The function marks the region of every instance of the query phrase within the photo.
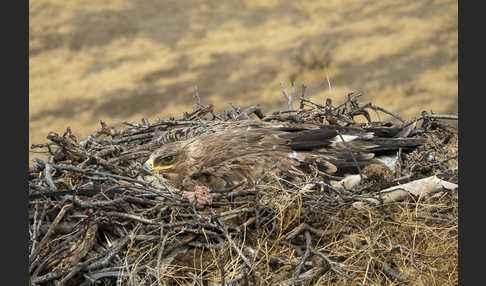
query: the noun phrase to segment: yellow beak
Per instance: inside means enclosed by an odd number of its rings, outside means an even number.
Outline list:
[[[150,158],[143,164],[143,168],[147,171],[151,173],[156,172],[163,170],[169,169],[173,167],[173,165],[159,166],[154,167],[154,162],[153,158]]]

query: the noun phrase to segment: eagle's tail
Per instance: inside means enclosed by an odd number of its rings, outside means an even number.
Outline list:
[[[319,129],[302,131],[291,139],[289,146],[296,151],[300,151],[309,152],[319,156],[335,167],[315,162],[322,166],[323,171],[330,173],[346,170],[359,168],[373,163],[380,162],[377,157],[386,155],[396,157],[396,151],[401,148],[404,151],[412,150],[418,146],[425,143],[425,138],[412,138],[400,137],[402,128],[367,128],[367,129],[330,126],[323,126]]]
[[[375,154],[384,151],[395,151],[401,148],[405,150],[410,150],[415,148],[425,143],[426,139],[424,138],[377,138],[375,137],[370,139],[367,143],[371,144],[367,147],[365,147],[367,151],[375,153]]]
[[[400,128],[367,128],[343,127],[337,126],[325,125],[317,129],[308,130],[296,132],[288,144],[294,151],[320,151],[333,149],[338,150],[347,150],[373,152],[398,150],[400,148],[413,148],[426,142],[424,138],[412,138],[400,137],[400,132],[404,129]]]

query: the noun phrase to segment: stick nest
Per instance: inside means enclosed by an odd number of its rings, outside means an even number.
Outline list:
[[[69,128],[61,135],[52,132],[47,135],[48,143],[31,146],[34,151],[47,153],[46,160],[34,159],[36,164],[28,170],[29,194],[29,271],[33,285],[313,285],[450,285],[458,283],[458,207],[457,190],[440,190],[424,196],[410,196],[404,200],[379,205],[367,204],[357,210],[352,204],[373,196],[383,189],[434,175],[445,181],[457,183],[457,131],[441,119],[456,119],[449,115],[422,114],[406,122],[397,115],[370,103],[361,106],[358,102],[361,93],[351,93],[345,102],[335,107],[329,99],[323,106],[301,96],[299,109],[279,111],[265,116],[258,105],[241,110],[238,106],[217,115],[211,105],[202,105],[196,88],[197,104],[193,112],[187,113],[180,119],[159,120],[152,124],[143,118],[142,123],[124,122],[126,129],[116,129],[101,122],[101,129],[80,141]],[[140,166],[161,143],[154,140],[164,131],[203,124],[209,121],[243,120],[251,117],[266,121],[308,122],[349,126],[408,126],[409,136],[425,136],[428,142],[409,154],[400,153],[395,171],[374,166],[360,170],[367,178],[352,189],[339,189],[322,182],[319,177],[309,177],[305,184],[292,185],[277,177],[271,184],[250,186],[237,190],[218,190],[210,207],[199,208],[184,198],[178,190],[152,185],[140,179]],[[372,121],[369,112],[385,113],[391,121]]]

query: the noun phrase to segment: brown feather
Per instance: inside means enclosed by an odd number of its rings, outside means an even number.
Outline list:
[[[161,156],[174,155],[175,159],[171,167],[158,173],[175,186],[190,190],[199,184],[218,189],[235,185],[243,181],[250,185],[272,175],[293,172],[303,174],[313,166],[325,173],[332,174],[344,167],[369,164],[376,151],[396,150],[400,147],[413,147],[423,143],[423,138],[390,138],[400,131],[395,129],[387,131],[383,128],[378,130],[311,124],[275,123],[247,120],[232,122],[221,122],[200,126],[168,131],[158,140],[162,142],[178,141],[165,144],[150,156],[155,159]],[[355,140],[345,142],[341,141],[346,138]]]

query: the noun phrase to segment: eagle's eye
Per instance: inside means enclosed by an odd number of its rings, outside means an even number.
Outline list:
[[[176,156],[170,155],[166,156],[162,156],[158,157],[154,160],[154,164],[157,166],[163,166],[171,164],[174,161],[175,157]]]

